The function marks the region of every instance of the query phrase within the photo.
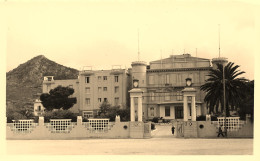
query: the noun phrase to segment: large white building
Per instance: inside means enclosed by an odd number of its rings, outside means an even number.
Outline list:
[[[132,62],[132,68],[127,69],[94,70],[89,69],[80,71],[78,79],[68,80],[57,80],[50,76],[44,78],[43,85],[43,93],[48,93],[50,89],[57,87],[59,85],[72,87],[75,91],[73,97],[77,97],[77,103],[71,109],[73,112],[78,113],[84,117],[93,117],[97,112],[102,102],[107,101],[113,105],[129,106],[129,95],[128,91],[132,88],[132,80],[136,79],[139,80],[139,86],[143,91],[143,117],[146,119],[151,119],[155,117],[162,117],[165,119],[183,119],[183,98],[182,91],[184,88],[187,77],[192,79],[192,87],[196,89],[196,105],[197,115],[205,115],[207,112],[204,101],[205,93],[200,90],[200,86],[204,84],[210,69],[212,68],[210,60],[201,58],[193,57],[189,54],[184,54],[182,55],[171,55],[169,58],[153,61],[148,64],[146,62],[140,61]]]

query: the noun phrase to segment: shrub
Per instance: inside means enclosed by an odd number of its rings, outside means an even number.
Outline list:
[[[199,115],[201,116],[197,116],[196,121],[206,121],[206,116],[204,115]]]
[[[157,117],[155,117],[151,120],[153,121],[151,122],[158,123],[158,120],[161,118]]]
[[[77,115],[68,110],[56,110],[54,111],[49,111],[44,114],[45,120],[45,122],[50,122],[50,119],[73,119],[70,121],[75,122],[77,121]]]
[[[151,130],[154,130],[155,128],[155,124],[153,123],[151,123]]]

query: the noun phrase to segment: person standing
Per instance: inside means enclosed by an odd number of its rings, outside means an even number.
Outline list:
[[[175,127],[173,125],[172,127],[171,131],[172,129],[172,133],[174,136]]]

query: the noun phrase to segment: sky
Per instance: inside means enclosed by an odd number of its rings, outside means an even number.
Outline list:
[[[113,65],[120,65],[122,69],[131,67],[131,62],[138,60],[138,36],[139,42],[140,60],[148,62],[175,55],[186,53],[203,58],[213,59],[219,56],[219,41],[220,43],[220,56],[228,58],[228,60],[240,66],[239,69],[246,72],[243,76],[251,80],[254,79],[254,73],[256,38],[256,15],[255,10],[257,5],[253,3],[246,3],[242,1],[140,1],[110,1],[106,2],[96,1],[58,1],[50,2],[26,1],[20,2],[12,0],[6,2],[7,15],[6,20],[7,27],[6,38],[6,72],[15,68],[20,64],[38,55],[42,55],[60,64],[80,70],[85,66],[92,66],[93,70],[106,69],[111,69]]]

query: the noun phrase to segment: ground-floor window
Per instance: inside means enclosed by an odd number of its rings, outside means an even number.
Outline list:
[[[183,119],[183,106],[175,106],[175,118],[178,119]]]
[[[170,115],[170,106],[165,106],[165,117],[169,117]]]
[[[150,110],[150,116],[152,116],[153,118],[154,114],[154,107],[151,107]]]
[[[83,117],[85,118],[89,118],[93,117],[93,111],[83,111]]]

